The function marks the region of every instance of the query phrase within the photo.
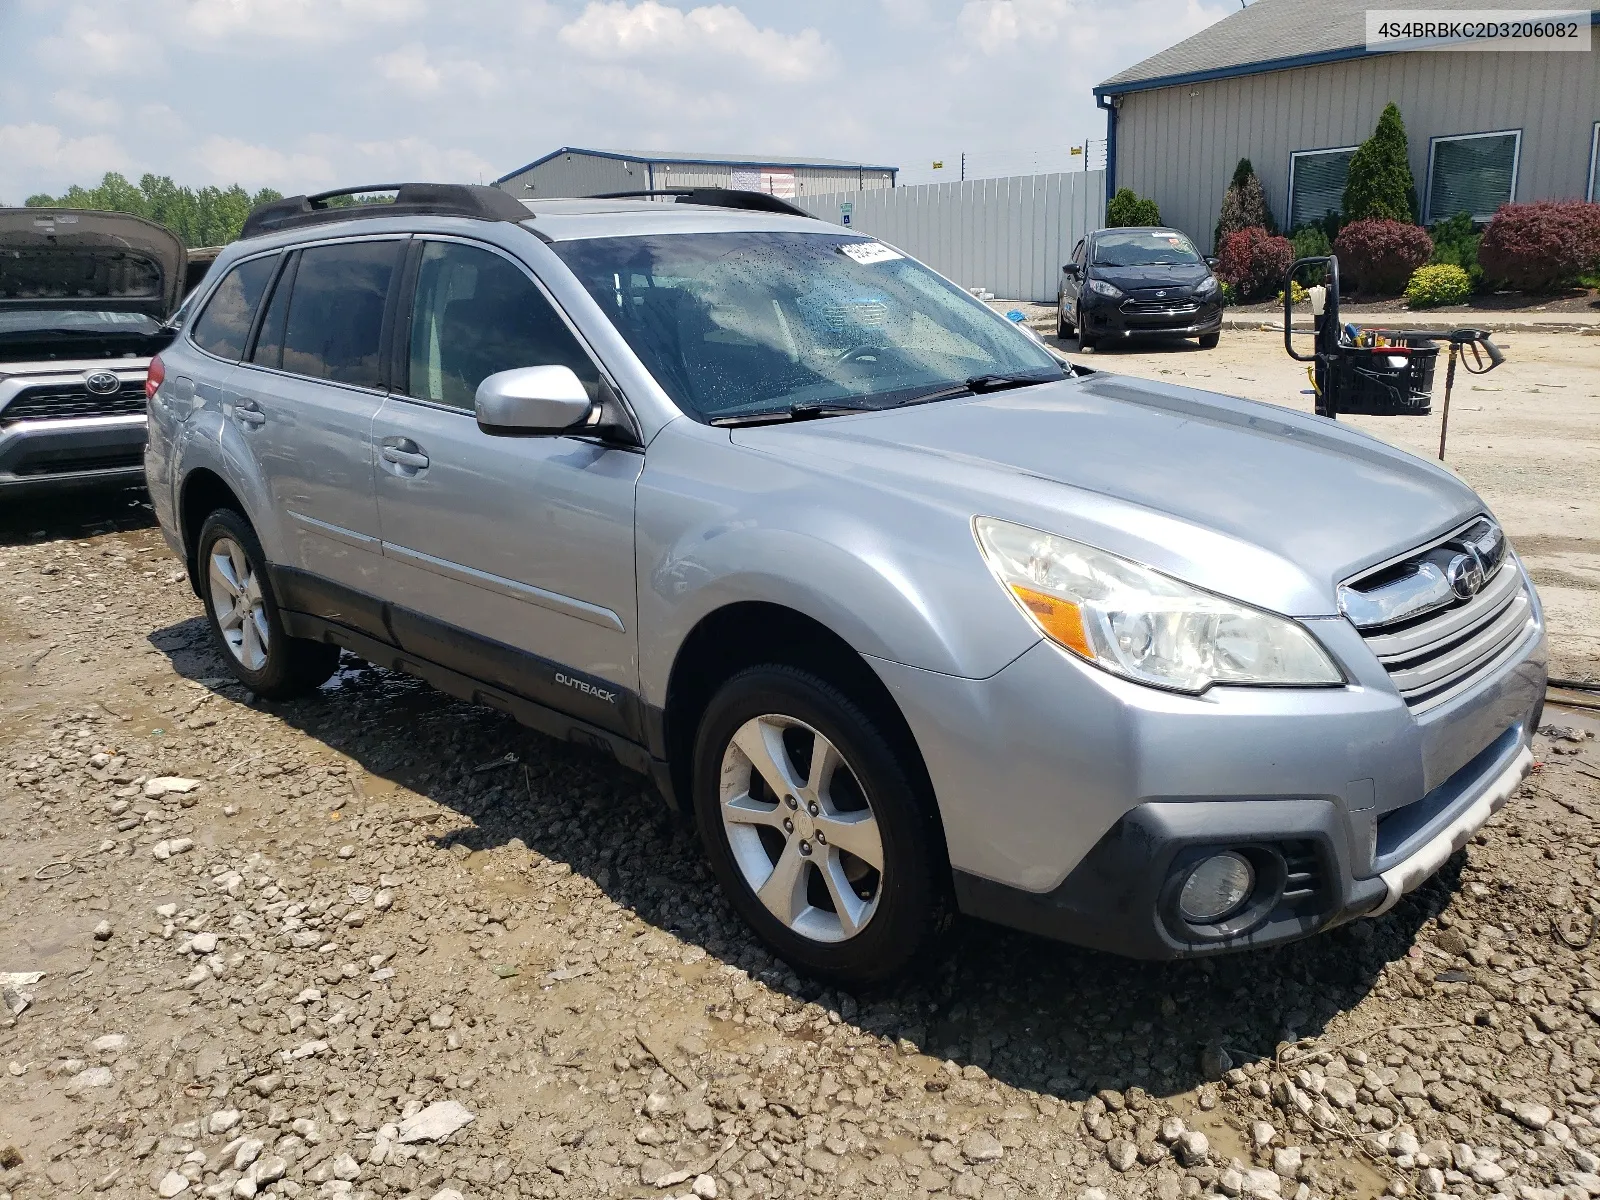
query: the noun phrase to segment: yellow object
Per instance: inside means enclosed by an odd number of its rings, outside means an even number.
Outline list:
[[[1048,636],[1065,647],[1091,660],[1096,657],[1088,642],[1079,606],[1071,602],[1013,583],[1011,589],[1018,599]]]
[[[932,161],[932,169],[943,169],[944,165],[942,160]]]

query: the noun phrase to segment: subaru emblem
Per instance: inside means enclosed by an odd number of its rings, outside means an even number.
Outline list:
[[[108,371],[91,371],[85,375],[84,384],[86,388],[90,393],[101,396],[114,394],[121,389],[122,383],[118,376]]]
[[[1477,551],[1469,549],[1469,552],[1459,554],[1452,558],[1446,569],[1446,579],[1455,594],[1463,600],[1469,599],[1478,593],[1484,585],[1486,576],[1482,560]]]

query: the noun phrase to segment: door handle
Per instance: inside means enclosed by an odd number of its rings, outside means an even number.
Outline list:
[[[233,407],[233,416],[242,424],[252,427],[259,427],[265,424],[267,417],[253,401],[236,401]]]
[[[385,444],[381,451],[383,459],[388,462],[415,470],[425,470],[430,464],[429,457],[418,448],[406,449],[405,445],[416,446],[408,442],[399,445]]]

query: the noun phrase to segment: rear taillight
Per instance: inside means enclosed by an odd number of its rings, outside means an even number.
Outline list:
[[[150,362],[145,383],[145,394],[148,401],[152,399],[164,381],[165,373],[164,365],[159,355]]]

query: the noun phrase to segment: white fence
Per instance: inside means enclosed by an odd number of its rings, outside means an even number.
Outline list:
[[[1006,299],[1053,302],[1061,267],[1079,238],[1103,223],[1104,173],[1093,171],[1022,176],[876,190],[802,195],[793,201],[816,217],[840,224],[848,211],[850,228],[894,244],[966,288],[983,287]]]

